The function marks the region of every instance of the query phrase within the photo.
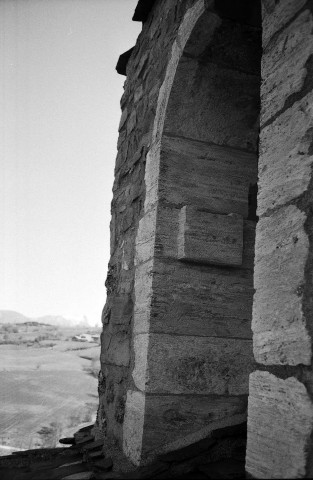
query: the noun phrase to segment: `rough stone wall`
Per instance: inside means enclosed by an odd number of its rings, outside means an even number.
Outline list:
[[[132,380],[131,373],[134,367],[134,360],[132,352],[132,340],[134,293],[134,265],[135,243],[139,220],[142,216],[145,196],[145,185],[144,181],[146,157],[150,145],[159,89],[163,79],[171,48],[177,29],[186,10],[195,1],[185,0],[177,2],[170,0],[159,0],[150,13],[148,21],[143,24],[143,28],[127,66],[127,77],[121,102],[122,115],[119,127],[118,152],[116,160],[115,177],[113,192],[111,230],[111,255],[106,283],[107,291],[107,301],[103,311],[102,319],[103,325],[101,363],[101,371],[99,375],[99,406],[97,420],[98,431],[110,441],[116,441],[121,445],[126,396],[126,391],[132,388]]]
[[[129,60],[124,94],[121,100],[122,114],[120,123],[112,206],[111,237],[111,256],[106,284],[108,295],[102,318],[103,324],[97,427],[107,442],[117,442],[134,463],[149,461],[156,454],[199,440],[213,430],[244,421],[246,417],[248,377],[253,361],[251,340],[252,288],[255,218],[253,210],[253,191],[256,181],[259,99],[260,29],[246,16],[227,11],[224,1],[198,0],[160,0],[155,3]]]
[[[126,414],[123,430],[123,445],[125,453],[136,463],[147,461],[157,454],[198,440],[214,429],[245,421],[249,374],[253,360],[251,344],[252,285],[255,218],[249,218],[249,189],[256,183],[259,98],[260,33],[258,27],[234,20],[222,19],[214,9],[214,1],[207,4],[200,0],[186,12],[173,43],[164,79],[160,88],[152,138],[145,170],[145,203],[136,238],[133,341],[134,355],[133,383],[127,391]],[[196,249],[207,253],[203,258],[193,256]],[[178,257],[179,238],[183,253]],[[195,249],[194,237],[199,243]]]
[[[254,355],[259,367],[250,377],[248,419],[248,441],[246,463],[247,472],[257,478],[313,478],[313,452],[312,436],[313,428],[312,325],[313,314],[312,290],[312,248],[313,218],[312,214],[313,108],[313,2],[302,0],[263,0],[263,29],[262,92],[259,175],[258,214],[260,218],[256,231],[255,292],[252,323]]]

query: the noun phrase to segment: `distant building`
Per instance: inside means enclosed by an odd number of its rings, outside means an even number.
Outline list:
[[[71,339],[75,341],[86,342],[99,342],[100,338],[100,335],[82,334],[71,337],[73,338]]]

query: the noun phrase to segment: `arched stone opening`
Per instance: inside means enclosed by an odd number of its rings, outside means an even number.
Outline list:
[[[187,445],[208,435],[212,430],[244,422],[246,418],[249,373],[253,370],[251,321],[253,292],[253,270],[259,119],[261,42],[259,2],[256,9],[240,8],[248,3],[237,0],[237,11],[229,1],[206,2],[199,0],[187,11],[174,41],[164,80],[160,89],[150,149],[147,156],[145,176],[146,197],[143,216],[140,221],[136,239],[133,340],[134,359],[132,377],[127,396],[123,433],[123,445],[126,455],[135,463],[140,464],[150,460],[157,454]]]

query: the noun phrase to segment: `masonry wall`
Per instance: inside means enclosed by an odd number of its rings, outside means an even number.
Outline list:
[[[134,463],[147,462],[156,454],[196,441],[217,428],[242,422],[246,419],[248,375],[253,368],[251,332],[255,214],[253,210],[257,165],[259,94],[260,28],[245,15],[238,18],[213,2],[198,1],[156,2],[129,61],[124,94],[121,101],[122,112],[112,207],[111,238],[111,257],[107,281],[108,299],[104,309],[99,391],[100,401],[97,424],[108,442],[116,441]],[[207,231],[211,236],[207,242]]]
[[[133,384],[131,373],[134,367],[132,340],[133,319],[134,313],[135,243],[139,220],[142,216],[145,197],[145,185],[144,178],[147,152],[150,146],[159,90],[163,79],[171,48],[177,29],[185,12],[194,2],[189,0],[174,2],[170,0],[159,0],[156,4],[142,30],[127,66],[127,78],[125,82],[125,91],[121,99],[122,114],[119,128],[118,151],[116,162],[113,192],[111,230],[111,255],[106,283],[107,291],[107,301],[102,313],[103,331],[102,336],[101,371],[99,375],[99,406],[97,418],[97,426],[98,434],[104,435],[107,442],[116,442],[122,447],[123,425],[127,390],[132,388]]]
[[[163,101],[162,89],[157,105],[165,105],[157,110],[153,138],[145,173],[146,191],[145,208],[136,239],[136,258],[134,334],[135,367],[133,373],[136,390],[128,390],[124,436],[124,449],[135,461],[144,461],[159,453],[186,445],[207,436],[215,429],[245,421],[248,389],[248,376],[253,368],[251,333],[255,213],[249,207],[249,192],[257,180],[257,162],[261,41],[259,27],[233,19],[225,19],[212,9],[203,10],[178,46],[174,43],[164,82],[169,101]],[[180,29],[186,33],[188,22],[188,11]],[[190,18],[197,13],[191,8]],[[159,120],[163,113],[164,123]]]
[[[256,231],[255,290],[252,325],[254,356],[259,365],[257,370],[250,375],[248,421],[248,440],[246,466],[248,473],[256,478],[312,478],[313,451],[312,446],[313,417],[312,336],[313,305],[312,300],[312,209],[313,107],[313,1],[263,0],[263,30],[262,93],[259,176],[258,214],[260,218]]]

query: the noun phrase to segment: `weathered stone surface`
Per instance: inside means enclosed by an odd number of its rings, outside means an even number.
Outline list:
[[[163,131],[168,102],[177,68],[178,63],[184,48],[196,23],[205,10],[205,0],[198,0],[193,6],[187,9],[180,25],[179,24],[178,36],[172,44],[172,46],[169,60],[166,67],[166,71],[164,80],[160,88],[155,119],[153,129],[152,142],[156,144],[160,141]],[[214,28],[214,22],[213,24],[213,30]]]
[[[84,459],[89,459],[91,460],[103,458],[104,454],[102,448],[101,449],[93,451],[89,453],[85,453]]]
[[[93,472],[87,471],[86,472],[76,473],[62,477],[62,480],[91,480],[93,477]]]
[[[197,27],[191,36],[189,35],[184,51],[184,55],[196,57],[200,57],[201,54],[203,54],[206,48],[211,42],[214,34],[217,28],[221,25],[222,21],[220,17],[215,13],[211,11],[205,11],[197,21]]]
[[[137,118],[136,110],[134,109],[131,113],[128,120],[127,121],[126,125],[127,135],[129,135],[135,127],[136,126]]]
[[[227,18],[221,18],[215,13],[208,11],[202,15],[197,24],[197,26],[186,45],[183,55],[190,57],[196,58],[201,62],[211,62],[220,66],[224,66],[230,69],[260,75],[261,39],[261,30],[250,25],[246,22],[240,23],[231,19],[228,12]],[[218,11],[222,2],[215,2]],[[238,14],[238,3],[234,5],[234,9]],[[246,3],[244,10],[247,11],[248,7]],[[223,16],[221,12],[220,16]]]
[[[235,214],[226,215],[212,214],[198,210],[190,206],[184,206],[180,211],[179,221],[178,248],[178,259],[188,261],[194,261],[206,264],[233,266],[240,266],[242,263],[243,239],[243,217]]]
[[[283,28],[298,12],[302,9],[306,2],[306,0],[299,0],[295,1],[291,0],[282,0],[278,2],[274,0],[262,0],[263,20],[262,24],[263,30],[263,46],[266,47],[269,42],[276,32]]]
[[[313,53],[313,18],[310,10],[306,10],[296,18],[292,24],[288,26],[270,46],[265,52],[262,58],[262,76],[263,80],[261,88],[262,107],[261,114],[261,125],[268,121],[284,107],[292,95],[302,90],[306,81],[310,82],[312,73],[310,68],[307,63]]]
[[[61,479],[68,476],[72,476],[75,474],[79,474],[83,472],[90,472],[90,471],[86,464],[84,464],[80,461],[81,462],[75,462],[74,464],[70,464],[65,466],[63,465],[55,469],[51,469],[51,471],[49,472],[43,472],[42,471],[43,475],[36,475],[39,480],[47,479],[48,480],[57,479]]]
[[[148,151],[146,159],[145,180],[146,194],[144,202],[144,209],[147,213],[158,201],[158,180],[159,174],[160,156],[159,145],[155,145]]]
[[[136,463],[148,461],[163,453],[178,449],[199,441],[210,435],[214,435],[214,431],[219,428],[242,423],[246,418],[246,410],[247,402],[246,398],[231,396],[224,397],[210,396],[202,396],[191,397],[187,395],[145,395],[141,392],[132,392],[127,393],[126,414],[123,430],[124,446],[124,452],[129,454],[131,459]],[[144,414],[145,416],[145,425],[143,430]],[[139,436],[143,433],[143,439]]]
[[[197,456],[209,448],[216,443],[216,439],[211,435],[204,439],[194,443],[192,445],[175,450],[159,456],[159,460],[169,463],[174,462],[179,462],[184,461]],[[175,416],[176,412],[173,410],[173,419]],[[176,418],[179,417],[177,414]]]
[[[135,384],[140,390],[153,393],[192,394],[242,395],[248,393],[248,374],[252,371],[253,365],[252,346],[250,340],[214,338],[157,334],[139,334],[134,337],[135,362],[133,377]],[[148,347],[148,359],[144,353]]]
[[[260,80],[258,76],[244,72],[223,67],[214,63],[214,58],[207,61],[203,58],[199,61],[193,58],[183,57],[178,66],[168,105],[164,129],[166,133],[232,147],[256,151],[258,134],[259,97]],[[205,84],[205,88],[198,87]]]
[[[94,436],[88,433],[82,432],[84,433],[77,431],[74,435],[75,440],[75,444],[80,445],[82,448],[84,444],[86,444],[90,443],[94,441]]]
[[[128,325],[130,323],[133,311],[133,303],[130,295],[118,295],[114,297],[111,309],[110,318],[110,322],[117,325],[122,324]]]
[[[259,179],[258,210],[258,215],[262,215],[269,209],[281,206],[302,194],[308,187],[311,177],[311,168],[313,160],[311,149],[313,138],[313,93],[310,93],[301,100],[295,103],[270,125],[261,131],[260,140]]]
[[[186,43],[204,10],[213,7],[213,1],[161,0],[156,6],[134,49],[128,67],[128,76],[121,104],[125,112],[121,125],[112,208],[113,216],[111,227],[111,261],[112,271],[108,283],[108,305],[109,317],[104,329],[101,361],[103,372],[110,370],[106,379],[106,390],[101,395],[101,404],[104,408],[107,435],[122,442],[122,430],[125,452],[138,463],[142,461],[142,435],[150,420],[144,425],[144,417],[147,413],[144,399],[139,392],[130,392],[127,398],[123,428],[119,407],[132,380],[127,374],[129,366],[140,365],[139,376],[144,385],[148,379],[150,347],[155,348],[151,335],[136,335],[137,332],[151,332],[155,329],[165,329],[170,333],[181,334],[175,341],[191,342],[186,335],[202,338],[203,350],[206,335],[213,335],[214,355],[223,353],[230,358],[230,346],[239,338],[250,338],[253,250],[253,225],[244,221],[244,249],[242,266],[232,273],[225,267],[220,269],[197,266],[194,271],[185,265],[177,265],[178,212],[183,205],[205,206],[208,212],[222,214],[236,213],[247,218],[249,186],[257,180],[257,154],[243,151],[242,147],[255,151],[258,129],[257,118],[258,100],[254,94],[259,80],[248,72],[230,72],[228,61],[243,70],[255,39],[251,33],[246,52],[236,48],[234,56],[228,49],[234,37],[239,43],[250,27],[233,28],[223,51],[224,33],[220,33],[218,48],[209,50],[206,44],[201,52],[222,62],[222,67],[212,62],[210,66],[204,56],[199,63],[191,93],[196,96],[192,105],[196,113],[197,102],[201,110],[195,120],[209,119],[207,125],[198,125],[199,134],[208,135],[208,126],[214,127],[211,137],[240,148],[218,147],[201,142],[191,142],[192,147],[182,144],[179,138],[172,140],[180,145],[173,158],[160,156],[164,122],[168,112],[168,100],[176,108],[172,88],[176,70]],[[192,428],[195,422],[195,409],[183,437],[172,440],[170,431],[166,448],[174,448],[201,438],[210,430],[221,426],[243,421],[246,397],[239,392],[235,409],[223,399],[207,417],[209,426]],[[206,16],[206,29],[202,21],[201,29],[208,43],[210,30],[213,35],[220,23],[216,13],[209,12]],[[127,352],[130,343],[128,323],[132,306],[127,298],[134,300],[134,350],[130,358]],[[228,391],[240,392],[244,382],[237,376],[238,387],[230,383]],[[203,87],[209,79],[216,90],[210,96]],[[238,358],[252,353],[251,348],[238,348]],[[184,311],[180,318],[173,314],[181,302]],[[232,115],[234,123],[232,129],[222,126],[225,119],[230,124]],[[184,87],[184,82],[177,75],[174,86]],[[221,375],[224,381],[229,373],[227,364]],[[191,124],[190,136],[197,131],[196,124]],[[217,337],[224,336],[233,337],[225,342]],[[187,302],[194,297],[192,307],[187,309]],[[186,96],[192,83],[188,76]],[[209,111],[210,107],[218,116],[217,121]],[[221,77],[226,73],[227,80],[222,86]],[[165,348],[172,348],[169,337]],[[206,105],[202,104],[203,97],[209,100]],[[174,425],[179,433],[180,422]],[[122,370],[122,375],[117,375],[116,369]],[[221,390],[227,393],[226,383]],[[228,99],[233,103],[227,108]],[[223,302],[227,309],[223,314]],[[220,102],[220,113],[216,109]],[[228,293],[224,290],[232,286]]]
[[[95,450],[99,448],[99,447],[103,447],[103,443],[104,443],[103,439],[100,439],[87,444],[88,445],[84,445],[82,449],[83,452]]]
[[[178,31],[177,42],[182,50],[185,47],[186,43],[189,39],[193,29],[201,16],[204,13],[205,9],[214,6],[214,0],[208,0],[205,6],[205,0],[201,0],[196,2],[192,7],[187,10],[182,23],[180,25]],[[214,31],[215,25],[214,21],[216,16],[210,11],[209,16],[207,23]]]
[[[144,215],[139,222],[139,224],[136,241],[135,266],[145,262],[149,259],[153,257],[154,253],[155,241],[156,223],[157,215],[157,207],[155,207]]]
[[[95,463],[94,465],[96,469],[98,469],[102,471],[108,471],[112,468],[113,464],[112,459],[109,457],[107,457],[103,459],[96,462]]]
[[[123,331],[112,334],[108,333],[104,336],[104,346],[103,353],[101,353],[100,358],[101,362],[106,363],[113,364],[119,366],[128,366],[130,361],[130,339],[128,333]]]
[[[133,328],[134,332],[143,330],[148,331],[149,327],[150,311],[152,295],[153,270],[154,260],[152,259],[141,265],[136,267],[134,292],[135,294],[134,319]]]
[[[189,335],[223,337],[248,338],[252,336],[251,327],[253,292],[253,281],[251,271],[221,268],[211,266],[191,265],[168,260],[155,259],[153,269],[151,261],[144,271],[144,266],[140,267],[140,277],[136,275],[136,291],[138,291],[138,301],[135,305],[135,312],[134,333],[159,332],[180,335]],[[153,290],[149,286],[153,284]],[[149,277],[153,272],[153,277]]]
[[[179,224],[180,208],[175,206],[159,203],[157,214],[157,221],[155,238],[154,253],[155,258],[166,258],[177,259],[178,253],[178,246],[177,238],[179,234]],[[255,229],[256,222],[252,220],[243,220],[243,244],[242,263],[240,268],[249,269],[253,270],[254,266],[254,251]]]
[[[192,398],[181,396],[162,396],[162,398],[148,395],[146,398],[147,414],[149,421],[145,429],[142,456],[150,459],[170,451],[174,455],[176,449],[186,448],[186,450],[192,448],[192,444],[200,441],[214,435],[214,431],[222,426],[239,424],[246,419],[246,399],[238,397],[222,397],[218,398],[201,396]]]
[[[128,117],[128,111],[126,107],[122,112],[122,113],[119,125],[119,132],[122,129]]]
[[[86,426],[79,429],[78,432],[88,432],[92,431],[92,430],[94,426],[94,424],[90,424]]]
[[[142,447],[145,410],[145,395],[141,392],[128,390],[127,393],[125,416],[123,426],[123,450],[125,454],[136,466],[141,462]]]
[[[306,450],[313,428],[313,406],[312,401],[304,385],[293,377],[282,380],[267,372],[255,371],[250,376],[249,400],[248,409],[248,437],[246,461],[246,471],[255,478],[301,478],[305,476],[306,466]]]
[[[160,258],[169,257],[173,259],[177,260],[178,252],[178,248],[177,237],[179,233],[179,219],[180,209],[175,206],[170,206],[159,203],[158,205],[157,222],[157,226],[155,234],[155,246],[154,253],[155,257]]]
[[[180,208],[175,206],[159,203],[157,207],[156,219],[155,221],[154,212],[155,207],[149,212],[145,216],[141,225],[142,233],[137,237],[136,258],[136,264],[139,265],[155,256],[157,258],[168,258],[177,259],[178,253],[177,237],[179,234],[179,218]],[[251,220],[243,220],[243,251],[241,268],[250,269],[252,270],[254,266],[254,250],[255,228],[255,221]],[[156,222],[154,231],[153,225]]]
[[[161,158],[162,162],[159,182],[160,186],[159,199],[180,206],[190,204],[196,207],[205,208],[212,213],[218,213],[222,214],[237,213],[246,218],[248,214],[248,194],[250,184],[255,184],[257,180],[257,158],[255,154],[225,147],[210,145],[206,143],[181,138],[171,137],[163,135]]]
[[[260,363],[267,364],[311,364],[311,341],[306,328],[306,321],[303,314],[302,302],[303,286],[305,281],[304,270],[307,258],[309,244],[307,235],[304,230],[306,215],[295,206],[291,205],[278,210],[270,217],[261,218],[257,226],[255,268],[254,282],[256,290],[254,299],[252,329],[254,334],[253,341],[255,359]]]

